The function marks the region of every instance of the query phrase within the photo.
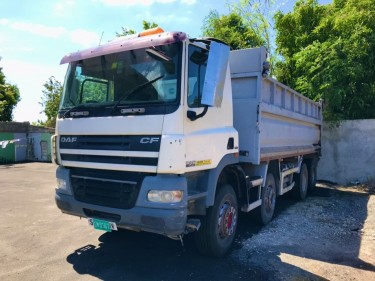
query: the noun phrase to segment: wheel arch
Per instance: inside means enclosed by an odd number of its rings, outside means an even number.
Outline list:
[[[238,165],[228,165],[223,169],[219,176],[217,184],[216,193],[220,187],[226,184],[229,184],[233,189],[236,194],[238,203],[243,203],[243,199],[245,195],[247,184],[246,175],[242,168]]]
[[[220,184],[227,183],[231,182],[226,182],[226,179],[235,180],[236,186],[232,186],[238,198],[241,196],[240,185],[242,182],[239,175],[236,171],[236,165],[239,161],[237,157],[232,154],[227,154],[222,158],[217,167],[209,171],[208,170],[207,184],[207,188],[206,207],[213,206],[217,189]]]

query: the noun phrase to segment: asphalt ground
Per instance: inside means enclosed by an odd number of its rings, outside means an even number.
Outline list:
[[[375,203],[374,196],[354,189],[336,188],[325,186],[320,187],[305,202],[295,202],[287,196],[278,199],[278,205],[275,219],[267,227],[259,227],[254,222],[254,214],[244,214],[240,216],[238,234],[232,251],[225,257],[219,259],[201,256],[196,249],[191,236],[185,236],[184,246],[178,241],[154,234],[123,231],[109,233],[96,230],[89,226],[87,220],[63,214],[57,208],[54,201],[55,172],[56,166],[48,163],[23,163],[12,165],[0,165],[0,280],[206,280],[375,280]]]

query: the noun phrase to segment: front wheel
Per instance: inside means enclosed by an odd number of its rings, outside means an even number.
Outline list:
[[[238,216],[238,212],[237,197],[231,185],[226,184],[220,187],[216,195],[214,205],[208,210],[206,215],[202,220],[200,229],[195,234],[195,241],[198,249],[202,254],[211,256],[220,257],[226,254],[232,246],[237,228]]]

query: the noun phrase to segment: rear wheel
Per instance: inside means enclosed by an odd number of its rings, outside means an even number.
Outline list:
[[[306,198],[308,187],[308,179],[309,181],[308,171],[306,163],[303,163],[299,174],[295,174],[295,185],[292,192],[295,199],[299,200],[303,200]]]
[[[273,174],[269,173],[266,178],[266,183],[262,190],[261,198],[262,200],[261,206],[259,208],[258,212],[259,223],[263,225],[265,225],[269,223],[272,219],[274,214],[276,203],[276,199],[277,195],[276,190],[276,185],[275,180]]]
[[[316,186],[317,176],[317,164],[318,160],[315,158],[311,160],[308,166],[308,187],[309,191],[313,191],[314,190]]]
[[[202,220],[200,229],[195,234],[195,241],[198,249],[202,254],[212,256],[219,257],[225,255],[231,247],[234,239],[237,227],[238,217],[238,208],[236,195],[231,185],[226,184],[220,187],[216,195],[214,205],[208,211],[206,215]]]

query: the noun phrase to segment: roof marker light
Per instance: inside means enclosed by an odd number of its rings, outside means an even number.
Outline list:
[[[149,29],[143,31],[138,34],[139,37],[147,36],[157,34],[162,33],[165,31],[160,27],[157,27]]]

